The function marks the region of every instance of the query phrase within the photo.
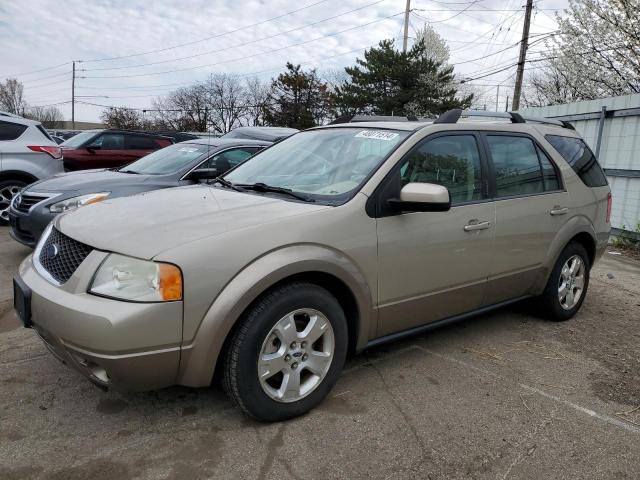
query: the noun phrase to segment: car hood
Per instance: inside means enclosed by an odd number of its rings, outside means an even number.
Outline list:
[[[66,235],[95,248],[143,258],[152,258],[161,252],[202,238],[220,235],[230,231],[251,227],[330,207],[284,200],[273,196],[238,192],[204,185],[196,185],[148,192],[128,197],[109,200],[56,217],[54,225]]]
[[[109,191],[110,187],[131,185],[141,183],[147,180],[150,176],[122,173],[118,171],[106,169],[94,169],[74,172],[62,173],[45,180],[40,181],[33,184],[27,189],[31,192],[56,192],[79,191],[87,191],[96,192]]]

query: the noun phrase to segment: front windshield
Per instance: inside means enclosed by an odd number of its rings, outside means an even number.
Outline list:
[[[65,141],[60,145],[61,147],[74,148],[78,148],[80,147],[89,140],[95,136],[99,132],[94,130],[86,131],[77,134]]]
[[[356,189],[360,187],[364,181],[410,133],[406,131],[350,127],[312,130],[296,134],[258,154],[229,173],[223,178],[237,185],[251,185],[257,183],[283,188],[302,193],[314,199],[337,203],[350,198]]]
[[[183,143],[178,143],[156,151],[145,156],[121,169],[120,171],[126,173],[133,173],[147,175],[160,175],[176,173],[193,162],[201,157],[205,157],[208,152],[212,151],[215,147],[207,144]]]

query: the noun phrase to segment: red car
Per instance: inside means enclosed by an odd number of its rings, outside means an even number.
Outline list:
[[[63,142],[60,146],[63,150],[65,171],[101,168],[111,168],[124,166],[154,151],[165,147],[175,142],[169,137],[152,133],[115,129],[106,129],[102,130],[88,130],[80,133]]]

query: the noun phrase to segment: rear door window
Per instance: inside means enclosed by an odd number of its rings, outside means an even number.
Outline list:
[[[127,148],[137,150],[155,150],[159,148],[159,144],[153,139],[155,138],[138,135],[127,135]]]
[[[554,135],[546,135],[545,138],[553,147],[567,162],[587,187],[598,187],[607,185],[608,183],[604,172],[598,163],[595,156],[584,141],[579,138]]]
[[[14,140],[20,137],[28,127],[24,125],[4,121],[0,121],[0,141],[7,141]]]
[[[487,135],[487,141],[493,163],[495,173],[497,197],[502,197],[528,195],[542,193],[545,189],[541,165],[537,154],[535,145],[531,139],[525,137],[504,135]]]

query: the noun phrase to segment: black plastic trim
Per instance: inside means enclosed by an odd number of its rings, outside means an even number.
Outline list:
[[[433,322],[394,333],[373,339],[368,342],[364,348],[365,349],[371,348],[376,346],[395,341],[440,327],[454,323],[504,307],[531,297],[530,295],[526,295],[492,305],[484,307],[461,314],[439,320]]]

